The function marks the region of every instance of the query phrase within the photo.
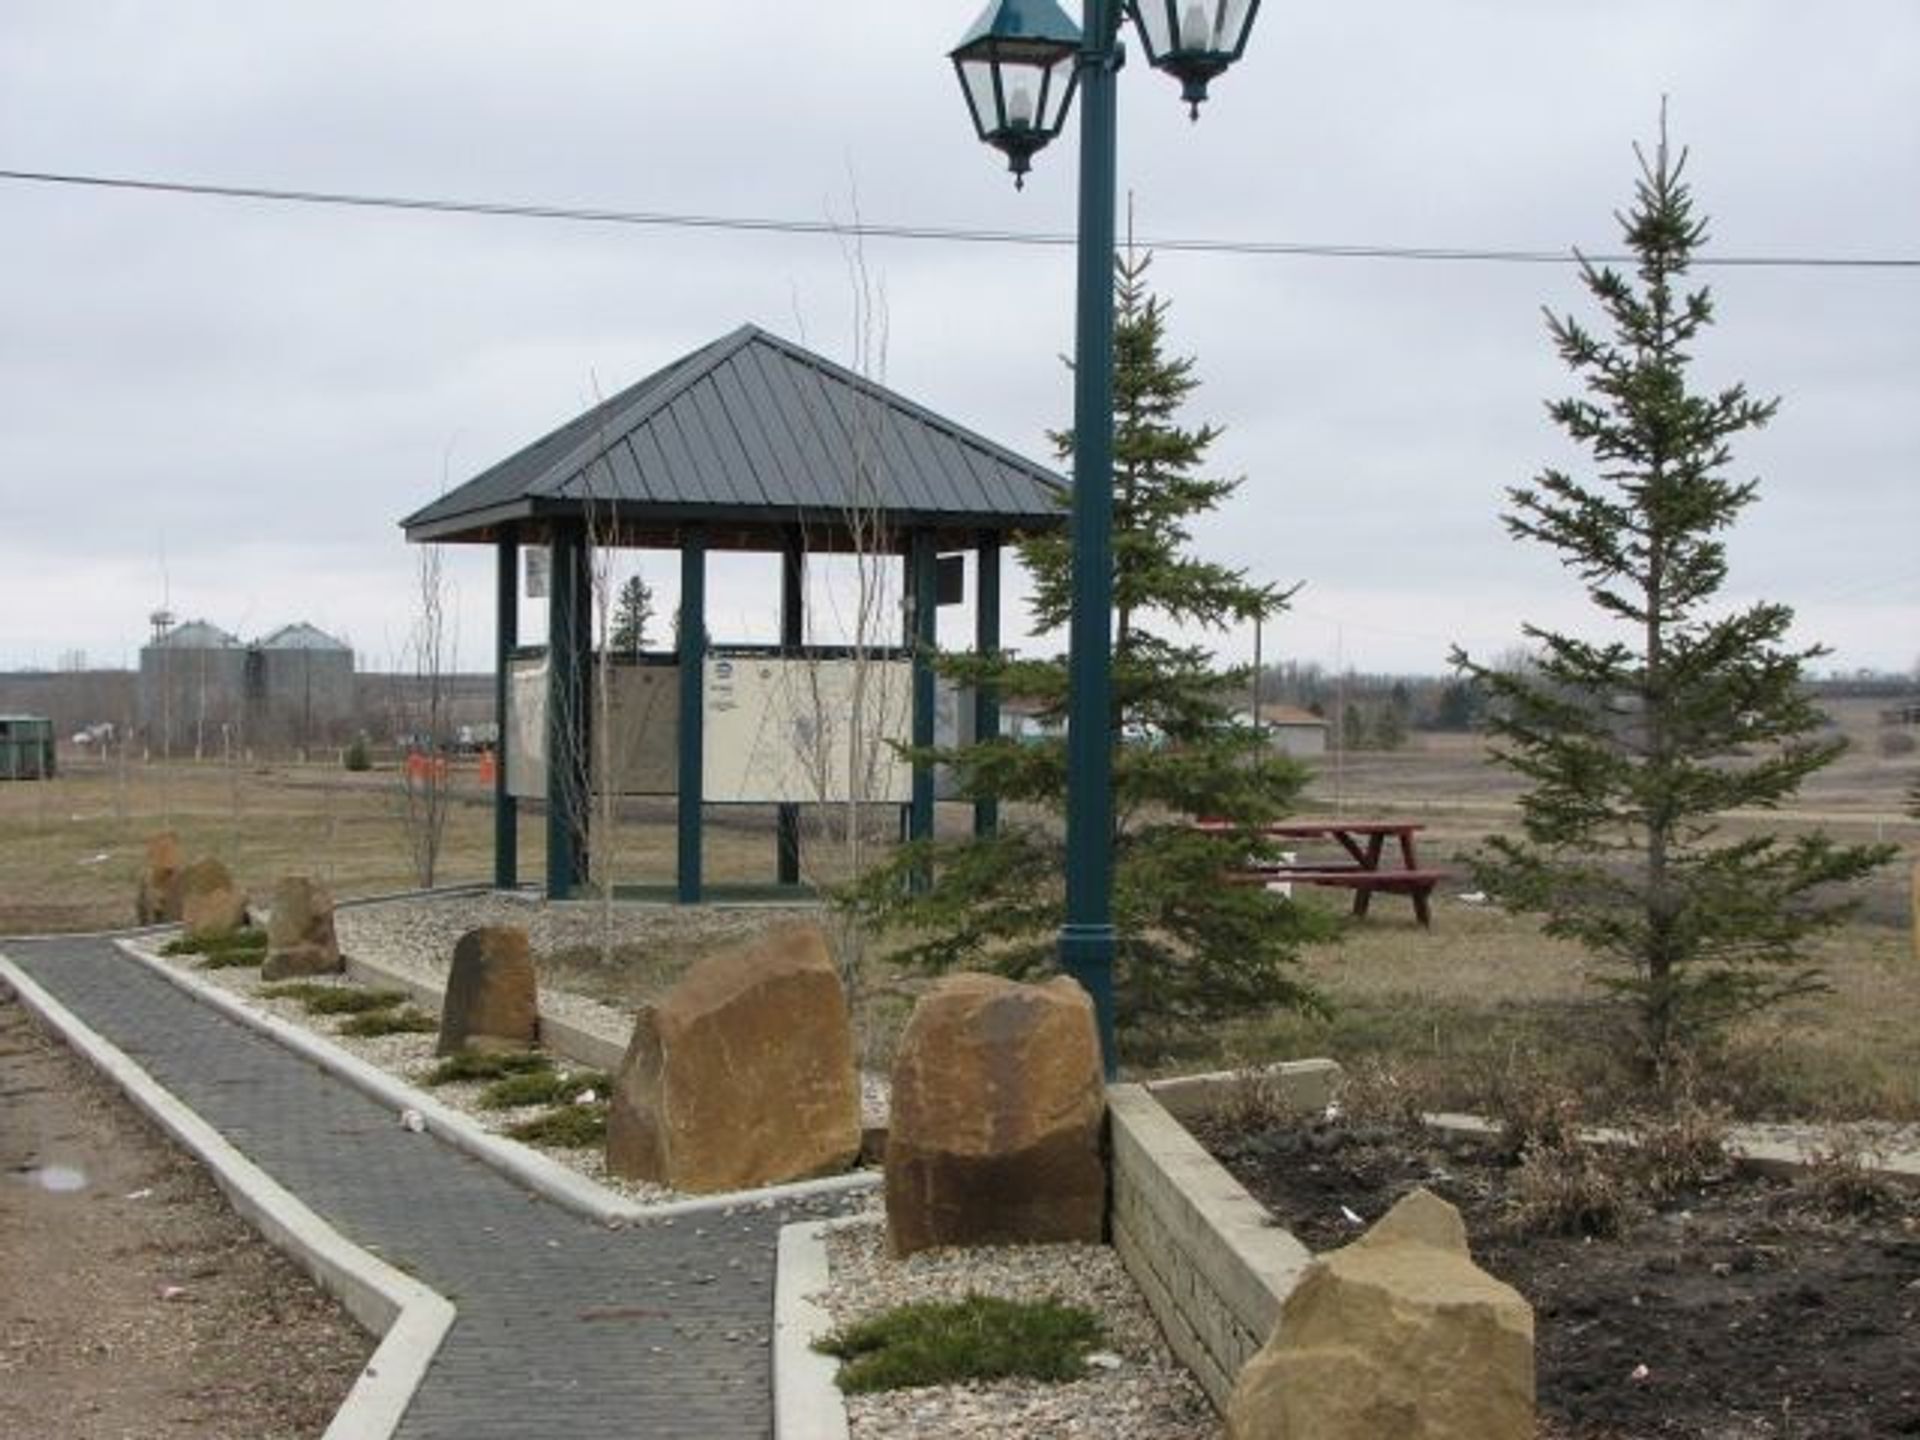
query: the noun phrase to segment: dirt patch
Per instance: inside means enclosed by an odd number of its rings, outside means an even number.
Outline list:
[[[202,1440],[261,1440],[321,1435],[370,1355],[374,1344],[336,1304],[233,1214],[202,1169],[157,1132],[90,1069],[34,1027],[14,998],[0,990],[0,1362],[0,1434],[87,1440],[180,1433]]]
[[[1430,1139],[1398,1128],[1323,1123],[1237,1131],[1202,1125],[1202,1141],[1283,1224],[1316,1252],[1347,1243],[1411,1188],[1424,1185],[1463,1210],[1479,1264],[1519,1289],[1536,1308],[1541,1435],[1557,1440],[1849,1440],[1920,1435],[1920,1202],[1896,1191],[1871,1214],[1836,1215],[1812,1186],[1736,1176],[1646,1206],[1613,1238],[1518,1233],[1510,1222],[1512,1168],[1484,1143]]]

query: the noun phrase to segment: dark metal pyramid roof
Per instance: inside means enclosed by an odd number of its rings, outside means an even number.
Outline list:
[[[622,543],[671,543],[682,525],[705,524],[715,545],[777,549],[781,532],[796,523],[808,527],[810,546],[831,548],[856,500],[897,529],[924,527],[970,537],[981,531],[1041,530],[1064,523],[1061,476],[801,347],[749,324],[668,365],[401,521],[412,541],[486,541],[513,523],[527,539],[547,522],[580,517],[589,506],[616,523]]]

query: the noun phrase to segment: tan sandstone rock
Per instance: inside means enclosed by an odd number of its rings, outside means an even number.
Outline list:
[[[150,836],[145,843],[145,857],[139,878],[136,902],[136,921],[141,926],[179,922],[181,898],[179,884],[184,861],[177,833],[167,831]]]
[[[538,1008],[536,980],[525,929],[513,926],[486,926],[469,931],[456,943],[443,1002],[437,1053],[444,1056],[466,1049],[505,1051],[528,1049],[538,1041]]]
[[[1415,1190],[1356,1243],[1320,1257],[1283,1305],[1273,1338],[1242,1370],[1228,1408],[1228,1436],[1236,1440],[1529,1440],[1535,1435],[1534,1337],[1532,1309],[1515,1290],[1481,1271],[1470,1259],[1463,1222],[1453,1206],[1423,1190]]]
[[[820,929],[799,925],[778,928],[751,945],[698,961],[657,1005],[641,1012],[615,1084],[609,1123],[607,1159],[611,1172],[693,1193],[712,1193],[823,1175],[850,1167],[861,1141],[859,1088],[844,990]]]
[[[204,939],[230,934],[246,925],[248,918],[246,894],[238,888],[226,866],[216,859],[208,858],[188,864],[180,873],[177,884],[179,895],[179,917],[189,938]]]
[[[267,928],[268,949],[260,974],[267,981],[338,973],[344,968],[335,933],[333,897],[325,886],[303,876],[286,876],[275,885]]]
[[[890,1244],[899,1256],[940,1245],[1100,1241],[1103,1232],[1107,1180],[1100,1147],[1104,1102],[1103,1074],[1092,1003],[1079,984],[1062,976],[1044,985],[1024,985],[990,975],[963,973],[946,977],[918,1002],[902,1037],[892,1072],[891,1120],[886,1152],[885,1199]]]

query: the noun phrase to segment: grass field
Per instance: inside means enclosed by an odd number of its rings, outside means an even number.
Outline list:
[[[1368,921],[1346,926],[1343,941],[1307,953],[1303,968],[1336,1008],[1332,1019],[1261,1015],[1137,1059],[1141,1068],[1173,1071],[1236,1061],[1330,1054],[1346,1063],[1385,1062],[1437,1104],[1471,1104],[1519,1067],[1539,1067],[1586,1089],[1619,1085],[1629,1049],[1585,982],[1586,956],[1541,935],[1535,922],[1462,900],[1464,881],[1436,894],[1433,930],[1417,928],[1404,901],[1380,896]],[[306,873],[327,881],[341,899],[406,889],[414,884],[391,773],[349,774],[330,766],[70,765],[56,781],[0,784],[0,935],[113,928],[130,923],[144,836],[174,828],[190,856],[219,856],[254,895],[265,895],[281,873]],[[1910,878],[1920,855],[1920,823],[1900,813],[1916,762],[1880,758],[1864,708],[1854,751],[1814,782],[1792,810],[1735,822],[1787,831],[1818,825],[1844,840],[1885,840],[1902,846],[1902,858],[1862,890],[1862,915],[1819,945],[1833,991],[1741,1027],[1715,1068],[1721,1090],[1744,1114],[1920,1119],[1920,970],[1911,935]],[[1393,815],[1422,821],[1422,862],[1452,868],[1479,838],[1514,823],[1514,789],[1470,737],[1421,736],[1406,750],[1323,763],[1305,808],[1316,814]],[[707,874],[714,883],[766,882],[774,864],[773,814],[765,809],[711,813],[704,843]],[[492,817],[488,797],[471,775],[458,778],[438,877],[445,884],[491,878]],[[618,828],[617,867],[622,882],[669,882],[674,844],[670,806],[629,805]],[[613,977],[574,957],[558,957],[555,979],[612,996],[655,993],[688,957],[632,953],[625,974]],[[865,1010],[875,1021],[867,1050],[882,1059],[916,984],[881,973]],[[521,878],[537,881],[543,866],[543,818],[535,812],[520,820]],[[1304,892],[1302,903],[1341,907],[1338,892]],[[954,806],[942,826],[964,827],[967,813]],[[838,849],[820,844],[813,855],[830,866]]]

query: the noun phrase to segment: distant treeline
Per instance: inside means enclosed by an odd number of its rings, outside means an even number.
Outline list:
[[[1412,732],[1470,732],[1480,727],[1488,702],[1484,687],[1471,677],[1393,674],[1352,670],[1331,671],[1314,662],[1286,662],[1264,668],[1258,692],[1263,707],[1294,706],[1326,719],[1332,729],[1328,740],[1347,749],[1398,749]],[[1820,678],[1807,683],[1808,692],[1821,699],[1883,698],[1920,700],[1920,677],[1877,673]],[[1530,663],[1526,654],[1517,651],[1503,658],[1502,665],[1523,666]]]

